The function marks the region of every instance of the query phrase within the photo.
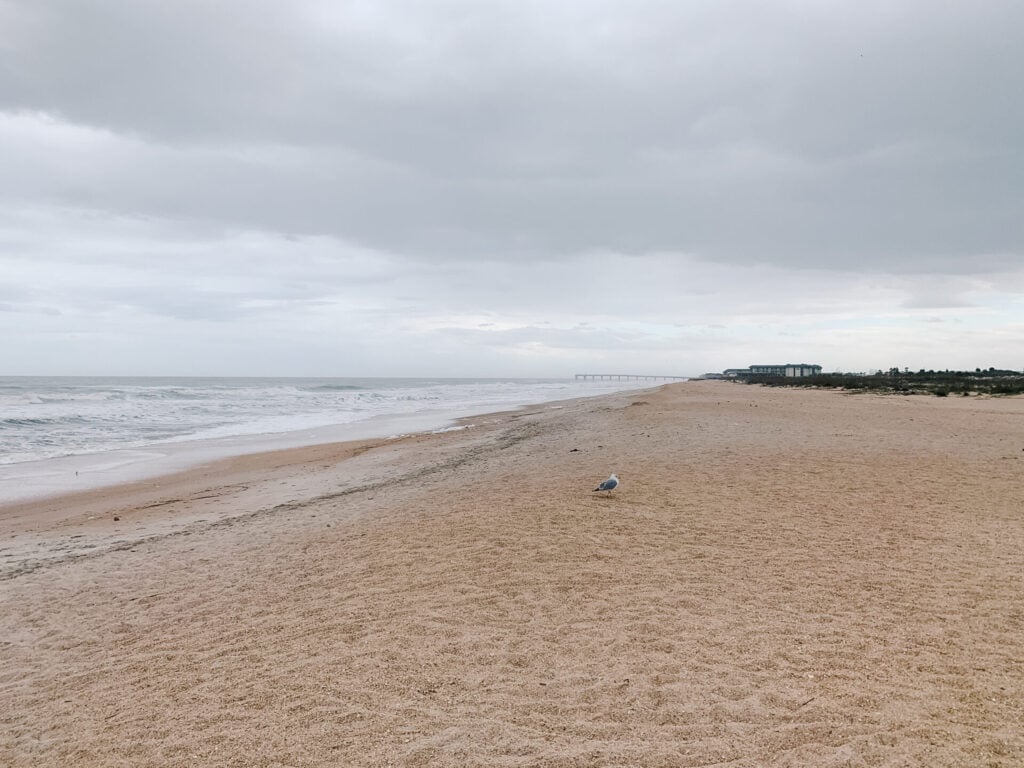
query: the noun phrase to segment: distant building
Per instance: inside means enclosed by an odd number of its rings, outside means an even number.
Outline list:
[[[813,376],[820,374],[823,366],[803,363],[797,364],[792,364],[788,363],[781,365],[751,365],[749,370],[751,375],[765,375],[770,376],[793,377]]]
[[[735,378],[752,375],[786,377],[799,377],[820,375],[823,366],[803,363],[797,364],[786,363],[788,364],[756,365],[752,365],[744,369],[726,369],[722,374],[728,378]]]

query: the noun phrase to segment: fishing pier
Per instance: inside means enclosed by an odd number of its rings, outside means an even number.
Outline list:
[[[610,380],[623,381],[686,381],[690,377],[680,376],[648,375],[627,374],[575,374],[575,381],[606,381]]]

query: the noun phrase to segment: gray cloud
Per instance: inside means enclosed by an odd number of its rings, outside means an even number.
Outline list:
[[[971,334],[984,315],[997,324],[1019,312],[1024,280],[1024,151],[1024,6],[1004,0],[972,5],[872,1],[848,7],[792,0],[756,4],[583,1],[280,2],[0,1],[0,286],[5,317],[40,317],[39,326],[19,326],[25,360],[40,340],[108,339],[111,355],[140,353],[141,337],[120,347],[113,329],[129,327],[170,341],[178,328],[203,326],[215,362],[215,342],[244,350],[245,323],[280,341],[276,366],[288,368],[298,347],[320,360],[335,359],[340,350],[297,337],[345,326],[344,357],[382,371],[388,350],[422,366],[432,357],[538,374],[558,353],[572,362],[613,348],[661,364],[676,354],[713,369],[722,349],[757,351],[794,337],[824,355],[851,356],[856,343],[877,351],[880,337],[935,355],[935,344],[902,333],[927,308],[963,313]],[[1013,324],[989,335],[1008,350],[1019,336]]]
[[[72,123],[110,131],[81,173],[46,186],[73,202],[114,210],[231,222],[234,226],[342,236],[375,247],[433,259],[460,256],[543,257],[602,248],[631,252],[682,251],[717,260],[955,272],[1004,264],[1022,252],[1021,155],[1024,8],[1011,2],[937,7],[929,3],[866,3],[854,10],[800,3],[688,5],[661,3],[350,3],[128,3],[15,4],[8,9],[9,35],[0,94],[8,110],[40,110]]]

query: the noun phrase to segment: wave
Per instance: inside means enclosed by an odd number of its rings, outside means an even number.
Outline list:
[[[348,424],[380,416],[444,410],[502,410],[515,405],[623,388],[621,384],[582,384],[561,380],[318,379],[170,379],[146,381],[138,379],[75,380],[39,377],[27,382],[0,379],[0,464],[63,455],[89,453],[197,439],[277,433]]]
[[[366,390],[368,387],[357,385],[342,385],[321,385],[305,388],[305,391],[316,392],[331,392],[336,391],[340,392],[349,391],[359,391]]]
[[[64,416],[57,418],[35,417],[13,418],[0,418],[0,428],[5,427],[47,427],[63,425],[71,425],[86,424],[90,420],[77,416]]]

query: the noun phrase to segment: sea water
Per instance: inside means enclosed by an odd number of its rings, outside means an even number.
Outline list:
[[[272,449],[446,428],[455,418],[543,402],[602,394],[651,384],[625,381],[583,381],[553,379],[244,378],[138,378],[0,377],[0,502],[87,488],[155,475],[226,456]]]

